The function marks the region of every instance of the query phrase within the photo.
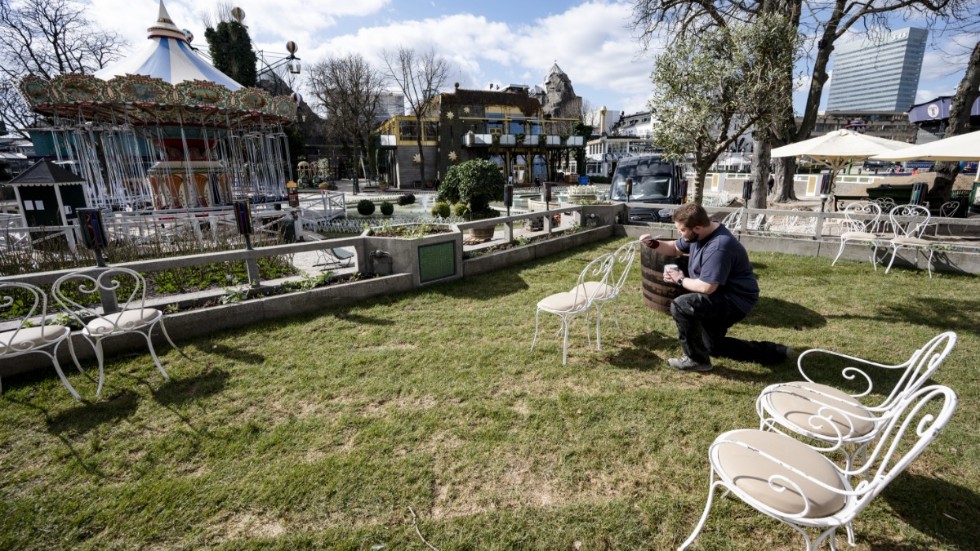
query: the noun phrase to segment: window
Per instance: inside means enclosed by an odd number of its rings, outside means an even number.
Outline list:
[[[438,139],[439,130],[437,121],[423,121],[424,134],[424,138],[428,140],[434,140]]]
[[[403,139],[418,139],[419,136],[418,131],[418,125],[416,121],[402,120],[404,121],[399,121],[399,136]]]

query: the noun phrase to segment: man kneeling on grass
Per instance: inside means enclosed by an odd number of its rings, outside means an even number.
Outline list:
[[[785,361],[791,353],[791,349],[784,345],[766,341],[746,341],[726,336],[728,329],[748,315],[758,302],[759,288],[746,250],[727,228],[717,222],[711,221],[706,211],[699,204],[687,203],[674,210],[673,217],[675,227],[681,237],[675,242],[662,242],[647,235],[640,236],[641,242],[661,255],[672,256],[688,254],[689,258],[687,277],[679,270],[665,270],[664,279],[690,292],[676,297],[670,305],[670,311],[678,329],[679,339],[685,353],[684,357],[668,359],[669,366],[684,371],[710,371],[712,367],[710,356],[725,357],[740,361],[750,361],[772,366]]]

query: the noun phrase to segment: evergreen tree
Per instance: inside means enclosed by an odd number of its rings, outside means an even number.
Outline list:
[[[213,65],[218,69],[242,85],[248,87],[255,87],[257,79],[257,58],[247,28],[242,24],[236,21],[221,21],[214,27],[208,27],[205,32],[205,37],[208,43]]]

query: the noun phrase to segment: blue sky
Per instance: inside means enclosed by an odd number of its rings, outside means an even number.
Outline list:
[[[286,41],[293,40],[300,46],[297,54],[305,65],[335,55],[358,52],[380,67],[382,51],[404,45],[420,49],[433,48],[454,63],[447,90],[457,81],[465,88],[485,89],[491,84],[542,84],[551,66],[556,62],[570,77],[576,92],[592,106],[632,112],[644,110],[651,88],[649,76],[656,48],[643,52],[629,28],[631,2],[616,1],[498,0],[471,1],[425,0],[317,0],[300,4],[266,0],[230,1],[243,9],[255,46],[272,57],[284,55]],[[919,85],[918,102],[946,94],[952,94],[965,69],[966,55],[950,55],[960,53],[980,39],[976,34],[942,37],[938,49],[931,39]],[[156,19],[158,0],[88,0],[87,15],[105,28],[121,32],[137,50],[146,39],[146,30]],[[166,0],[166,6],[176,24],[193,32],[196,46],[207,46],[203,38],[205,14],[217,8],[218,0]],[[895,19],[891,27],[915,26],[916,22]],[[801,78],[800,87],[805,90],[809,82]],[[803,94],[796,96],[799,110]]]

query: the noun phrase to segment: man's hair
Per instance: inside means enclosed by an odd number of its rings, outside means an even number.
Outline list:
[[[696,203],[690,202],[682,205],[673,212],[673,221],[680,222],[685,228],[693,228],[698,226],[705,227],[711,225],[711,220],[708,214],[702,206]]]

